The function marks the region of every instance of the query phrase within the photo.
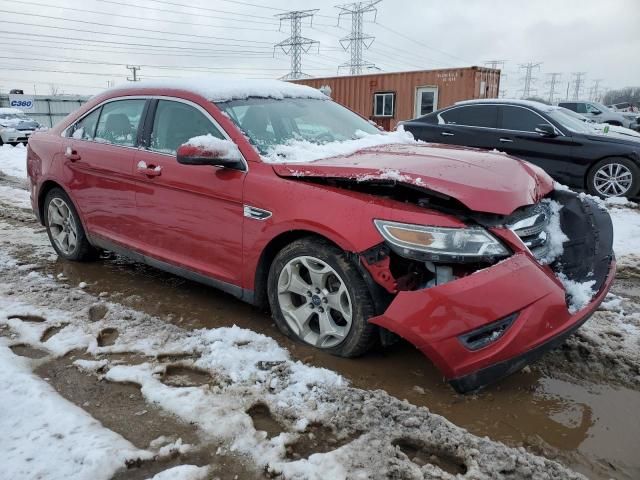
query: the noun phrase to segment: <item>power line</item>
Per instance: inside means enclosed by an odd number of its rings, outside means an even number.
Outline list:
[[[579,100],[581,95],[581,91],[584,81],[584,77],[586,76],[586,72],[573,72],[572,75],[574,78],[573,85],[574,83],[574,87],[573,100]]]
[[[522,90],[522,99],[530,98],[532,92],[535,93],[535,91],[532,87],[537,79],[531,75],[534,69],[539,69],[543,62],[536,63],[530,62],[529,63],[519,65],[520,69],[525,69],[524,86]]]
[[[599,101],[600,97],[600,85],[603,80],[604,79],[594,79],[593,82],[592,86],[590,89],[590,93],[589,98],[593,101]]]
[[[359,2],[336,6],[340,11],[338,18],[338,24],[342,15],[350,15],[352,20],[351,25],[351,33],[339,40],[344,50],[350,49],[350,62],[342,65],[338,68],[344,67],[348,67],[351,75],[361,74],[363,67],[370,68],[375,68],[374,64],[363,61],[363,47],[368,49],[376,38],[371,35],[365,35],[363,31],[363,18],[366,13],[374,13],[374,21],[378,10],[374,7],[382,0],[370,0],[365,2]]]
[[[547,74],[550,78],[546,84],[549,85],[548,96],[548,102],[553,105],[555,101],[556,86],[559,82],[560,77],[561,79],[562,73],[560,72],[552,72]]]
[[[274,50],[279,47],[283,52],[291,57],[291,69],[289,73],[282,78],[285,80],[294,80],[309,76],[302,72],[302,54],[308,52],[313,45],[319,45],[318,41],[311,39],[302,36],[302,20],[306,18],[310,18],[310,24],[313,20],[313,15],[319,10],[315,10],[291,11],[277,15],[281,22],[284,20],[290,20],[290,37],[278,43],[274,46]]]

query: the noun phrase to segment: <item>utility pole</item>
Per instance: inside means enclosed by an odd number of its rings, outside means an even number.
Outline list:
[[[339,40],[344,50],[350,49],[350,62],[340,65],[338,69],[343,68],[349,68],[349,74],[356,75],[362,73],[363,68],[375,68],[374,63],[365,62],[363,58],[363,47],[368,50],[376,37],[369,35],[364,35],[363,28],[364,15],[367,13],[374,13],[374,23],[377,16],[377,9],[375,6],[383,0],[370,0],[368,1],[358,2],[336,6],[340,11],[338,18],[338,26],[342,15],[351,15],[351,33]]]
[[[584,82],[584,78],[586,74],[586,72],[574,72],[571,74],[575,77],[574,82],[574,87],[573,100],[579,100],[581,95],[581,90]]]
[[[539,69],[543,62],[536,63],[530,62],[525,64],[522,64],[518,67],[525,70],[525,75],[523,79],[524,83],[524,86],[522,90],[522,96],[521,98],[525,99],[530,97],[533,91],[535,93],[535,89],[531,88],[537,79],[531,75],[534,69]]]
[[[550,78],[546,84],[549,85],[548,96],[548,100],[550,104],[553,104],[555,100],[556,86],[559,82],[560,76],[561,78],[562,73],[558,72],[552,72],[547,74]]]
[[[506,76],[503,72],[506,60],[489,60],[484,62],[485,65],[494,70],[499,69],[500,71],[499,79],[498,85],[502,85],[502,82]],[[493,95],[499,96],[500,92],[498,90],[499,86],[495,87]]]
[[[600,83],[601,83],[603,79],[594,79],[593,82],[592,86],[590,89],[590,93],[589,98],[593,101],[599,101],[600,89]]]
[[[127,65],[126,68],[130,70],[132,72],[132,76],[128,76],[126,80],[133,82],[137,82],[141,80],[138,76],[138,71],[142,68],[139,66],[131,65]]]
[[[310,76],[302,73],[302,54],[308,52],[313,45],[319,45],[319,42],[302,36],[302,20],[305,18],[310,18],[310,26],[312,23],[312,17],[319,9],[312,9],[314,10],[291,11],[276,15],[280,20],[280,26],[283,20],[290,20],[290,37],[280,42],[274,46],[274,55],[275,49],[280,48],[286,54],[291,56],[291,71],[281,79],[285,80],[294,80]]]

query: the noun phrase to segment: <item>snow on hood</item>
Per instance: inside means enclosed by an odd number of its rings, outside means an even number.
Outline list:
[[[407,184],[454,198],[473,211],[508,215],[518,208],[538,202],[554,188],[551,178],[540,169],[502,153],[487,152],[455,146],[418,143],[414,142],[378,145],[353,152],[346,148],[347,154],[300,164],[295,162],[280,162],[271,164],[274,170],[281,177],[299,177],[349,179],[357,182],[390,181]]]
[[[175,80],[142,81],[133,86],[129,83],[119,85],[106,91],[140,89],[165,89],[186,90],[200,95],[213,102],[221,102],[244,99],[252,97],[280,99],[287,98],[311,98],[325,100],[330,99],[318,90],[311,87],[275,80],[264,80],[222,77],[209,77]]]
[[[322,144],[314,143],[304,140],[292,140],[284,144],[277,145],[269,149],[268,153],[262,156],[263,161],[267,163],[305,163],[341,155],[348,156],[362,149],[377,146],[391,144],[413,144],[424,143],[416,141],[411,133],[404,131],[402,126],[396,131],[390,133],[384,132],[377,134],[367,134],[363,132],[357,139]]]

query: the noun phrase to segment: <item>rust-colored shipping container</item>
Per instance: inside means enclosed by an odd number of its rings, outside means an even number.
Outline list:
[[[450,105],[462,100],[481,98],[495,98],[499,94],[500,70],[474,66],[465,68],[430,70],[388,73],[378,73],[350,76],[343,76],[303,79],[293,82],[324,89],[336,101],[372,120],[388,130],[394,129],[398,121],[411,119]]]

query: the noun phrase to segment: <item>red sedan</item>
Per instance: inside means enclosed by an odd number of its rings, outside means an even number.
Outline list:
[[[435,363],[458,391],[471,391],[515,371],[561,341],[583,323],[604,299],[613,279],[612,227],[608,214],[589,198],[556,188],[543,170],[503,154],[415,142],[407,132],[382,133],[367,121],[308,87],[273,81],[212,81],[139,85],[106,91],[50,130],[36,134],[29,140],[28,163],[33,209],[47,229],[53,248],[64,259],[82,261],[95,259],[102,248],[215,287],[253,304],[269,306],[279,328],[287,335],[339,356],[359,356],[377,343],[388,344],[399,336],[410,341]]]

